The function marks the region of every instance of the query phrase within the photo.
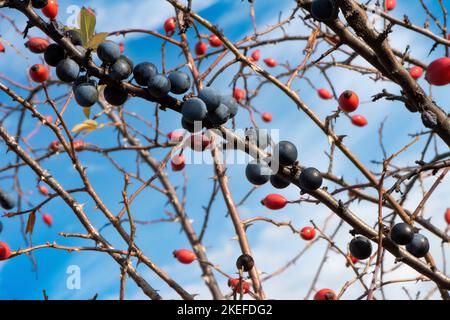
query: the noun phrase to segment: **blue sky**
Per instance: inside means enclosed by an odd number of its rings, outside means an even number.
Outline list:
[[[98,253],[69,253],[52,250],[41,250],[34,253],[39,265],[36,273],[31,270],[30,261],[25,255],[0,264],[0,299],[42,299],[42,289],[53,299],[87,299],[98,293],[101,300],[118,298],[120,269],[109,256]],[[377,172],[381,169],[369,161],[382,159],[377,133],[380,122],[386,117],[385,134],[388,153],[393,153],[410,141],[408,134],[423,130],[419,117],[406,111],[401,104],[383,101],[375,103],[363,103],[359,112],[369,118],[369,125],[364,128],[353,127],[342,117],[336,125],[337,134],[347,134],[346,143],[369,168]],[[258,110],[272,112],[275,120],[268,125],[260,124],[269,129],[279,129],[281,139],[293,141],[299,149],[299,159],[302,164],[326,170],[328,142],[318,129],[277,88],[265,86],[253,104]],[[201,298],[210,298],[209,293],[201,279],[198,264],[180,265],[172,258],[172,250],[190,246],[177,223],[138,226],[137,243],[149,257],[192,293],[199,293]],[[174,13],[166,1],[111,1],[59,1],[62,22],[70,18],[65,9],[72,5],[93,7],[98,13],[97,32],[137,27],[160,30],[164,20]],[[249,231],[249,238],[259,270],[269,273],[282,266],[305,246],[305,242],[288,230],[257,222]],[[220,196],[214,205],[204,243],[210,260],[231,275],[234,271],[234,261],[239,252],[231,221],[226,217],[226,208]],[[322,240],[293,267],[279,277],[263,284],[269,298],[302,299],[307,291],[312,277],[327,245]],[[194,9],[224,30],[225,36],[237,40],[252,31],[248,2],[232,0],[218,1],[194,0]],[[320,226],[330,213],[324,206],[291,205],[279,212],[269,211],[260,205],[260,199],[274,190],[268,185],[259,188],[239,211],[243,218],[260,215],[291,222],[298,227],[306,226],[312,218]],[[80,157],[97,192],[113,212],[119,212],[123,177],[112,169],[109,163],[95,153],[81,152]],[[62,201],[56,200],[45,206],[44,211],[52,214],[55,220],[53,228],[49,229],[38,218],[33,237],[33,245],[49,242],[68,245],[91,245],[86,241],[60,238],[58,232],[83,232],[82,227]],[[208,164],[188,166],[186,170],[190,182],[187,195],[187,212],[198,232],[203,218],[202,206],[207,202],[212,183],[213,167]],[[0,56],[0,73],[26,84],[25,71],[29,65],[39,62],[40,57],[27,54],[21,40],[6,21],[0,19],[0,35],[28,55],[26,60],[8,47],[6,54]],[[399,93],[398,88],[388,83],[374,82],[339,68],[329,73],[339,92],[350,88],[357,91],[363,102],[370,101],[370,97],[384,88]],[[133,35],[124,39],[126,54],[136,62],[149,61],[161,66],[160,41],[150,37]],[[426,39],[396,27],[391,39],[392,46],[402,51],[411,43],[411,53],[423,61],[430,61],[444,54],[441,47],[428,57],[432,43]],[[164,210],[171,210],[164,197],[153,190],[146,190],[133,203],[132,211],[136,219],[151,220],[164,217]],[[353,276],[342,258],[332,252],[317,286],[338,289]],[[289,15],[295,1],[256,1],[256,20],[260,30],[277,21],[279,11]],[[303,59],[304,42],[292,42],[260,48],[262,55],[295,65]],[[79,187],[81,183],[64,154],[42,163],[67,188]],[[305,80],[296,80],[293,85],[303,100],[323,118],[336,108],[335,102],[322,102]],[[450,189],[449,183],[444,181],[432,198],[424,214],[444,229],[442,214],[448,205],[444,200]],[[245,165],[231,165],[228,171],[231,189],[236,200],[241,199],[252,187],[243,177]],[[7,241],[14,250],[25,246],[20,234],[20,220],[1,218],[4,228],[0,241]],[[36,193],[36,175],[25,168],[21,170],[22,188],[27,191],[27,199],[35,205],[45,198]],[[87,142],[107,147],[116,145],[116,133],[107,127],[82,138]],[[421,25],[424,21],[418,3],[413,5],[408,1],[398,1],[399,5],[393,14],[400,18],[406,13],[414,23]],[[341,154],[336,154],[335,172],[350,181],[363,181],[362,177]],[[66,268],[75,264],[81,268],[81,290],[68,290],[66,286]],[[173,291],[144,268],[138,267],[148,281],[166,298],[178,298]],[[146,101],[134,99],[127,104],[127,110],[137,112],[151,120],[155,107]],[[77,200],[85,204],[85,211],[98,228],[105,224],[105,219],[86,197],[77,195]],[[370,224],[376,220],[376,207],[366,203],[354,203],[351,208]],[[168,111],[161,114],[161,129],[167,132],[180,127],[180,116]],[[413,163],[425,141],[421,141],[397,158],[397,164]],[[70,127],[84,120],[81,109],[71,102],[65,116]],[[229,84],[237,68],[231,68],[217,79],[215,86],[223,92],[232,92]],[[179,50],[168,44],[166,62],[169,69],[184,62]],[[30,142],[44,149],[53,139],[48,130],[44,129]],[[434,99],[446,110],[448,87],[433,88]],[[126,152],[114,154],[115,159],[132,171],[135,157]],[[130,299],[145,298],[130,279],[125,296]],[[238,128],[250,127],[251,123],[246,111],[241,109],[237,119]],[[111,228],[104,231],[105,237],[120,248],[126,248]],[[293,35],[302,34],[304,27],[297,21],[286,27],[286,33]],[[6,152],[4,144],[0,144],[1,166],[14,160],[14,155]],[[347,226],[338,234],[337,241],[344,249],[350,238]],[[408,277],[417,274],[408,267],[402,267],[389,277]],[[362,291],[357,283],[343,297],[349,299],[357,297]],[[327,83],[314,71],[308,75],[318,88]],[[405,206],[414,209],[421,196],[417,189]],[[280,192],[290,199],[298,199],[298,190],[291,187]],[[21,28],[25,26],[25,18],[5,9]],[[439,241],[432,239],[432,250],[441,265]],[[182,186],[183,177],[178,173],[168,172],[175,185]],[[399,286],[389,291],[389,298],[404,297]],[[28,116],[24,131],[31,132],[36,123]],[[17,118],[10,117],[5,123],[9,130],[14,130]],[[1,180],[0,187],[12,190],[11,180]],[[52,89],[51,94],[55,97],[67,90],[63,87]],[[218,274],[217,278],[226,293],[226,279]],[[143,167],[142,177],[150,177],[153,172]],[[51,114],[49,106],[39,105],[41,112]],[[0,103],[9,103],[9,99],[0,92]],[[167,151],[155,151],[152,155],[161,158]],[[432,285],[423,283],[419,288],[425,292]],[[335,217],[328,230],[333,230],[338,221]],[[253,88],[258,82],[254,79],[249,82]],[[193,45],[196,41],[193,34],[189,33]],[[268,37],[280,36],[277,30]],[[200,69],[205,69],[209,61],[205,61]],[[106,118],[100,118],[99,123],[107,123]],[[418,289],[412,285],[404,285],[412,290]],[[39,32],[32,30],[32,35],[39,36]],[[280,66],[272,72],[282,72]],[[99,107],[94,107],[93,113],[99,112]],[[438,16],[440,11],[431,6]],[[441,151],[446,147],[437,144]],[[228,55],[225,62],[233,58]],[[135,183],[132,190],[140,185]]]

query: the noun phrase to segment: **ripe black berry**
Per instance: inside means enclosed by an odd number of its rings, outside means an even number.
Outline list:
[[[95,104],[98,100],[98,93],[96,81],[92,80],[87,81],[84,77],[80,77],[73,86],[73,90],[75,99],[80,106],[85,107],[90,107]]]
[[[128,92],[124,90],[110,86],[106,86],[104,90],[104,97],[106,101],[110,104],[115,106],[119,106],[123,105],[126,101],[128,97]]]
[[[109,75],[114,79],[119,81],[122,80],[126,79],[131,75],[132,71],[132,69],[129,63],[125,59],[121,58],[120,58],[110,66],[109,71]]]
[[[428,239],[424,236],[416,233],[413,238],[411,242],[406,247],[407,251],[413,255],[418,258],[421,258],[425,256],[429,251],[429,243]]]
[[[80,68],[78,64],[73,60],[69,58],[68,58],[61,60],[58,64],[56,68],[56,73],[59,79],[64,82],[70,83],[76,80],[78,77],[80,70]]]
[[[48,5],[48,0],[32,0],[32,7],[36,9],[41,9]]]
[[[272,173],[270,168],[267,163],[263,162],[258,162],[254,160],[247,165],[246,170],[246,176],[249,182],[255,185],[262,185],[268,182]]]
[[[338,8],[335,2],[335,0],[313,0],[311,7],[311,13],[314,18],[319,21],[326,21],[337,18],[338,13]]]
[[[205,118],[207,114],[207,109],[205,103],[201,100],[197,98],[192,98],[190,99],[185,101],[182,106],[182,114],[185,119],[186,120],[191,122],[192,123],[195,121],[203,121]]]
[[[65,32],[65,36],[69,38],[71,42],[74,46],[82,46],[83,44],[82,38],[81,35],[78,31],[74,30],[68,30]]]
[[[224,104],[220,104],[219,107],[212,111],[208,111],[207,115],[212,124],[216,125],[220,125],[224,124],[229,120],[230,116],[230,112],[228,107]]]
[[[290,181],[282,176],[278,174],[277,174],[270,176],[270,182],[272,186],[278,189],[283,189],[289,186],[290,185]]]
[[[199,125],[196,128],[194,124],[194,123],[187,120],[183,117],[182,116],[181,123],[181,124],[183,128],[191,133],[193,133],[201,131],[202,127],[203,126]]]
[[[97,54],[100,60],[105,63],[110,64],[114,63],[115,62],[119,59],[121,54],[120,49],[120,48],[115,42],[111,41],[105,41],[101,43],[100,44],[97,49]]]
[[[208,111],[213,111],[217,108],[218,108],[221,102],[221,96],[219,92],[215,89],[210,87],[207,87],[201,90],[200,91],[198,97],[199,98],[206,104]]]
[[[4,208],[5,210],[9,210],[13,209],[16,205],[16,202],[11,194],[5,192],[4,190],[0,189],[0,206]]]
[[[398,245],[406,245],[410,243],[413,239],[414,235],[414,231],[413,227],[406,223],[399,223],[395,225],[394,225],[391,230],[390,235],[391,240]]]
[[[297,159],[298,155],[297,149],[296,149],[295,145],[288,141],[281,141],[275,146],[274,150],[273,155],[276,161],[277,157],[278,157],[279,164],[286,166],[292,165]]]
[[[357,236],[356,238],[352,239],[352,240],[349,245],[349,250],[352,256],[360,260],[364,260],[370,257],[372,252],[372,246],[370,240],[365,237],[361,236]]]
[[[189,77],[186,73],[177,71],[176,72],[172,72],[168,77],[171,83],[171,89],[170,91],[175,94],[183,94],[187,92],[190,88],[191,82]]]
[[[221,103],[227,106],[229,110],[230,114],[230,118],[232,118],[237,114],[238,110],[238,104],[236,100],[231,96],[221,96]]]
[[[146,61],[135,66],[133,71],[134,77],[137,83],[141,86],[147,86],[150,79],[154,76],[158,74],[158,71],[155,65]]]
[[[239,256],[236,262],[236,265],[239,270],[243,269],[243,271],[247,272],[251,270],[254,266],[254,262],[253,258],[250,255],[244,254],[240,256]]]
[[[157,98],[161,98],[165,96],[169,93],[171,88],[171,84],[168,78],[162,74],[158,74],[150,78],[150,79],[148,83],[148,88],[149,92],[153,97]]]
[[[300,175],[299,180],[300,188],[305,191],[313,191],[318,189],[321,187],[323,180],[322,176],[320,172],[320,171],[315,168],[307,168],[302,171]]]
[[[51,66],[56,67],[60,61],[64,59],[65,57],[65,50],[59,45],[54,43],[49,45],[44,53],[44,59],[47,64]]]

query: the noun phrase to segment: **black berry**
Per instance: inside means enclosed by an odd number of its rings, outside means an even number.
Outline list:
[[[326,21],[331,20],[336,18],[338,14],[338,8],[335,2],[335,0],[313,0],[311,7],[311,13],[314,18],[319,21]]]
[[[278,174],[277,174],[270,176],[270,182],[272,186],[278,189],[283,189],[289,186],[290,185],[290,181],[282,176]]]
[[[421,258],[425,256],[429,251],[429,243],[428,239],[424,236],[416,233],[413,238],[411,242],[406,247],[407,251],[413,255],[418,258]]]
[[[59,62],[65,58],[65,50],[59,45],[54,43],[49,45],[44,53],[44,59],[47,64],[53,67],[57,66]]]
[[[126,101],[128,97],[128,92],[124,90],[116,88],[112,86],[106,86],[104,90],[104,97],[107,102],[112,105],[117,106],[123,105]]]
[[[370,257],[372,253],[372,247],[371,243],[369,239],[363,236],[357,236],[356,238],[352,239],[352,240],[349,245],[349,250],[352,256],[360,260],[364,260]]]
[[[246,176],[249,182],[255,185],[262,185],[268,182],[272,173],[270,168],[267,163],[263,162],[258,162],[254,160],[247,165],[246,170]]]
[[[4,190],[0,189],[0,206],[4,208],[5,210],[9,210],[13,209],[16,205],[16,202],[11,194],[5,192]]]
[[[61,60],[58,64],[56,68],[56,73],[59,79],[64,82],[70,83],[76,80],[78,77],[80,70],[80,68],[78,64],[73,60],[69,58],[68,58]]]
[[[391,240],[398,245],[406,245],[410,243],[413,239],[414,235],[414,231],[413,227],[406,223],[399,223],[395,225],[394,225],[391,230],[390,235]]]
[[[274,151],[274,156],[276,161],[276,157],[278,157],[279,164],[284,165],[282,166],[287,166],[291,165],[297,160],[298,154],[297,147],[296,149],[295,145],[288,141],[281,141],[275,146]]]
[[[300,175],[299,180],[300,188],[305,191],[313,191],[318,189],[321,187],[323,180],[322,176],[320,172],[320,171],[315,168],[307,168],[302,171]]]
[[[243,269],[243,271],[247,272],[251,270],[254,266],[254,262],[253,258],[250,255],[244,254],[240,256],[239,256],[236,262],[236,265],[239,270]]]
[[[74,30],[68,30],[65,32],[65,36],[69,38],[71,42],[74,46],[82,46],[83,44],[82,38],[81,35],[78,31]]]
[[[142,62],[144,63],[140,63],[134,67],[133,74],[136,81],[140,86],[147,86],[150,79],[154,76],[158,74],[158,71],[155,65],[151,63],[147,62]]]

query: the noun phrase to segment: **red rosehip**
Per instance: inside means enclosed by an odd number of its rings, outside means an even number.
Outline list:
[[[448,222],[446,223],[450,225],[450,209],[449,207],[446,211],[445,216],[445,221]]]
[[[242,89],[238,88],[235,88],[234,93],[234,97],[238,102],[243,100],[244,98],[245,100],[246,92],[246,91]]]
[[[358,108],[359,104],[359,99],[358,95],[354,92],[349,90],[347,90],[341,94],[339,98],[339,107],[342,111],[347,112],[352,112],[356,110]]]
[[[276,67],[278,64],[276,60],[272,58],[268,58],[264,59],[264,61],[267,66],[273,68],[271,67]]]
[[[41,83],[47,80],[49,76],[49,71],[44,65],[40,64],[36,64],[32,66],[29,71],[29,74],[32,80],[36,82]]]
[[[450,58],[446,57],[442,57],[434,61],[428,66],[425,77],[428,82],[433,85],[440,86],[446,85],[450,83]]]
[[[182,155],[176,155],[172,158],[171,163],[172,170],[176,172],[181,171],[184,169],[186,163],[185,161],[185,157]]]
[[[323,100],[328,100],[333,98],[333,96],[327,89],[323,88],[322,88],[317,91],[320,98],[325,99]]]
[[[73,142],[74,149],[77,151],[80,150],[86,146],[86,144],[83,140],[79,139],[81,140],[77,140]]]
[[[413,66],[409,71],[410,74],[412,78],[416,79],[416,80],[420,78],[423,74],[423,70],[422,68],[418,66]]]
[[[255,62],[258,62],[259,61],[261,56],[260,51],[261,50],[256,50],[252,52],[251,56],[251,60]]]
[[[191,149],[195,150],[200,152],[206,150],[209,145],[211,142],[209,138],[204,134],[192,134],[190,140],[190,145]]]
[[[0,53],[4,53],[5,52],[5,48],[2,42],[0,40]]]
[[[38,188],[39,193],[40,193],[45,196],[48,196],[49,195],[49,191],[47,187],[44,185],[39,185]]]
[[[385,3],[386,10],[390,11],[394,9],[395,9],[396,5],[396,0],[386,0]]]
[[[57,140],[53,141],[49,144],[48,149],[53,152],[54,152],[58,151],[60,146],[59,141],[55,141]]]
[[[263,112],[265,113],[262,113],[262,120],[267,123],[271,122],[273,118],[271,114],[267,112]]]
[[[337,300],[337,297],[334,291],[330,289],[322,289],[318,291],[317,292],[314,297],[314,300]]]
[[[234,279],[229,279],[228,282],[228,286],[232,289],[234,293],[239,294],[240,294],[242,290],[243,295],[244,294],[248,293],[250,291],[250,287],[248,283],[246,281],[237,279],[236,278]]]
[[[356,126],[363,127],[367,125],[368,123],[367,119],[364,116],[360,115],[355,115],[351,117],[351,119],[352,123]]]
[[[301,238],[308,241],[314,239],[316,232],[314,228],[309,226],[307,227],[302,228],[300,232]]]
[[[123,54],[125,50],[125,46],[123,42],[119,43],[119,45],[120,53]]]
[[[220,47],[224,44],[223,43],[215,34],[212,34],[209,38],[209,43],[211,47]]]
[[[50,227],[52,226],[53,222],[53,217],[50,215],[46,213],[44,215],[43,213],[42,219],[45,224]]]
[[[48,40],[42,38],[36,37],[32,37],[34,38],[30,38],[25,44],[25,48],[26,47],[33,53],[39,54],[44,53],[49,45],[49,44]]]
[[[185,264],[189,264],[196,260],[196,256],[194,252],[190,250],[186,249],[178,249],[180,250],[175,250],[173,253],[174,257],[181,263]]]
[[[52,20],[56,18],[58,14],[58,4],[56,0],[49,0],[47,5],[42,9],[42,13],[48,18]]]
[[[5,260],[6,260],[10,257],[11,253],[9,246],[5,243],[4,242],[0,242],[0,261]]]
[[[170,36],[174,34],[176,27],[176,21],[175,17],[170,17],[172,18],[168,18],[164,23],[164,29],[166,34]]]
[[[172,142],[178,143],[178,142],[182,141],[183,138],[183,134],[180,132],[176,131],[172,131],[167,134],[168,139]]]
[[[277,210],[281,209],[285,207],[287,203],[287,199],[281,195],[277,194],[268,194],[261,202],[262,204],[268,208],[273,210]]]
[[[200,41],[195,46],[195,52],[197,56],[201,56],[206,54],[207,50],[207,46],[204,42]]]

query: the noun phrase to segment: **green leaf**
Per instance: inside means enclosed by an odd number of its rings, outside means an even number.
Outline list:
[[[79,23],[81,36],[83,40],[83,44],[86,46],[94,35],[96,23],[96,18],[94,14],[84,7],[83,7],[80,12],[79,17]]]
[[[109,34],[106,32],[101,32],[103,33],[98,33],[93,36],[89,41],[86,46],[88,48],[92,48],[90,49],[96,50],[99,44],[103,42],[108,36]]]

